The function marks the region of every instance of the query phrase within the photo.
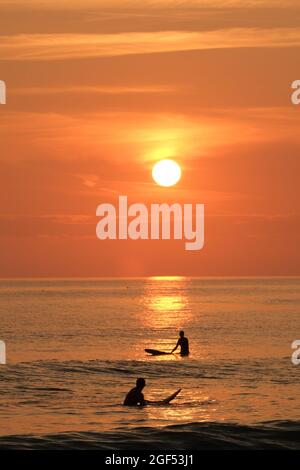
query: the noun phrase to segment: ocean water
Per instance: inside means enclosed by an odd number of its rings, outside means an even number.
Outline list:
[[[300,366],[293,365],[291,343],[300,337],[300,278],[170,278],[110,279],[0,280],[0,338],[7,343],[7,365],[0,366],[0,448],[144,449],[277,448],[300,448]],[[133,387],[137,376],[146,378],[145,397],[151,400],[164,398],[180,387],[182,392],[170,405],[139,408],[124,408],[122,404],[126,392]],[[178,355],[151,357],[144,352],[145,348],[171,350],[176,343],[179,329],[184,329],[189,340],[191,353],[187,359]]]

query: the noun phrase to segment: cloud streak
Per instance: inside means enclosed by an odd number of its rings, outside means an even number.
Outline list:
[[[109,86],[78,86],[50,87],[46,88],[32,87],[11,88],[10,92],[17,95],[42,95],[73,94],[78,94],[87,93],[105,95],[116,95],[147,94],[174,93],[178,91],[178,87],[172,86],[162,86],[150,85],[148,86]]]
[[[98,34],[39,34],[7,36],[1,36],[0,57],[4,60],[38,61],[49,60],[62,60],[95,57],[108,57],[138,54],[146,54],[195,50],[234,48],[289,47],[300,46],[300,28],[284,28],[270,29],[248,28],[233,28],[223,30],[202,32],[168,31],[145,33]]]

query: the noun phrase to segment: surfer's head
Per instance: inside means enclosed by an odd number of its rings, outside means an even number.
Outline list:
[[[138,378],[136,381],[136,387],[141,390],[145,387],[146,383],[144,378]]]
[[[179,333],[179,335],[182,339],[184,336],[184,332],[182,329]]]

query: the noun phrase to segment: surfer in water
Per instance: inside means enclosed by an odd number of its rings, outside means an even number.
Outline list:
[[[168,405],[171,401],[175,399],[179,393],[180,393],[181,389],[179,389],[175,392],[166,398],[162,400],[158,400],[154,401],[145,400],[142,391],[146,384],[145,379],[143,378],[138,378],[136,382],[136,386],[128,392],[124,401],[123,406],[137,406],[156,405]]]
[[[123,405],[126,406],[135,406],[139,405],[144,407],[147,403],[142,392],[143,388],[145,387],[146,383],[144,378],[138,378],[136,381],[136,387],[135,387],[129,391],[124,401]]]
[[[184,331],[180,331],[179,333],[179,337],[178,341],[176,345],[173,349],[171,353],[173,353],[180,345],[181,349],[180,356],[188,356],[189,354],[189,344],[188,340],[184,335]]]

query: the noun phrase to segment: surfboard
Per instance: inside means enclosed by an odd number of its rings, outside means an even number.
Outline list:
[[[146,352],[151,355],[157,356],[158,355],[169,355],[173,353],[169,352],[165,352],[153,349],[145,349],[145,353]]]
[[[165,399],[153,402],[149,402],[149,404],[159,404],[163,405],[168,404],[177,397],[178,394],[180,393],[181,389],[178,389],[178,390]]]

